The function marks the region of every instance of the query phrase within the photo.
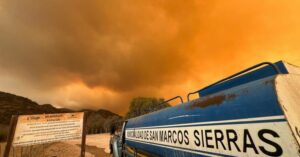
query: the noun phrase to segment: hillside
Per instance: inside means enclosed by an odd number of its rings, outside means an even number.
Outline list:
[[[40,105],[37,103],[27,98],[8,93],[2,92],[0,92],[0,141],[1,139],[1,133],[3,137],[4,135],[5,137],[6,131],[10,122],[10,119],[12,115],[34,114],[53,113],[76,112],[70,109],[60,108],[56,108],[53,106],[49,104]],[[107,110],[106,110],[101,109],[96,111],[92,110],[82,110],[80,111],[85,111],[88,113],[87,124],[89,132],[102,131],[108,131],[112,124],[121,121],[122,117],[118,115]]]

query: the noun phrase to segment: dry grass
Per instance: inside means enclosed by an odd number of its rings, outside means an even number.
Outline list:
[[[72,140],[74,141],[59,142],[32,146],[22,147],[16,147],[10,150],[10,157],[79,157],[80,155],[80,140]],[[109,136],[110,135],[107,134],[103,135],[97,135],[87,136],[86,150],[86,154],[85,157],[110,157],[110,154],[106,153],[108,146]],[[4,153],[3,152],[5,148],[5,143],[1,143],[1,151],[0,153]],[[0,155],[3,156],[2,154]]]

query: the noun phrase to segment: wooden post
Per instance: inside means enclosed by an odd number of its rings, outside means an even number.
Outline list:
[[[21,146],[21,151],[20,149],[21,152],[20,153],[21,157],[22,157],[23,153],[23,146]]]
[[[32,147],[33,146],[30,146],[29,153],[29,157],[31,157]]]
[[[86,130],[87,132],[86,128],[87,129],[86,125],[87,117],[87,112],[84,112],[83,121],[82,135],[81,148],[81,157],[85,157],[85,153],[86,141]]]
[[[18,116],[17,115],[13,115],[11,119],[10,124],[9,130],[7,138],[7,143],[5,149],[4,156],[2,157],[9,157],[10,148],[11,148],[15,132],[18,119]]]

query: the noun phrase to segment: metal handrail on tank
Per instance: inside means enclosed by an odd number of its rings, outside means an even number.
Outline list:
[[[198,93],[203,90],[204,90],[213,86],[221,83],[225,81],[229,81],[228,80],[240,75],[244,73],[259,67],[263,65],[270,65],[274,70],[277,74],[281,74],[281,72],[279,68],[275,64],[268,62],[263,62],[258,64],[241,71],[228,77],[214,83],[202,89],[192,92],[188,93],[187,96],[187,101],[190,101],[190,95]]]
[[[183,98],[180,96],[176,96],[163,102],[158,105],[161,105],[165,103],[169,102],[176,99],[180,99],[181,103],[183,103]]]

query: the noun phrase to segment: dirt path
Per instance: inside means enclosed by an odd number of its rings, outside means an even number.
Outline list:
[[[99,148],[95,146],[86,146],[86,151],[90,153],[96,157],[112,157],[112,156],[104,151],[104,148]]]

